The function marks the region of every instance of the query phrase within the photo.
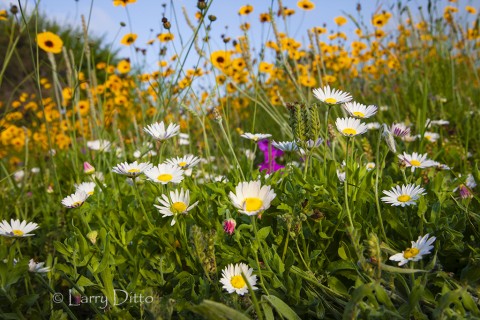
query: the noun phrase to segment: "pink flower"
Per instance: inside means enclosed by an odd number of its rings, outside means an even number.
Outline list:
[[[95,168],[88,162],[84,162],[83,166],[84,168],[84,173],[87,174],[93,174],[95,172]]]
[[[227,234],[231,235],[234,233],[236,225],[236,221],[234,219],[230,218],[231,219],[224,220],[223,224],[223,228],[224,230]]]

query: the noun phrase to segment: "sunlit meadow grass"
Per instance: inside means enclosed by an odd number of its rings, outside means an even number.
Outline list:
[[[0,102],[0,201],[2,210],[0,228],[0,317],[7,319],[64,319],[109,318],[132,319],[214,319],[415,318],[462,319],[479,317],[480,271],[479,199],[477,189],[480,134],[479,19],[476,8],[453,1],[447,6],[436,3],[419,15],[402,6],[367,17],[360,12],[335,18],[334,31],[319,26],[303,34],[303,44],[284,29],[292,15],[315,6],[314,1],[300,0],[295,8],[288,8],[280,1],[273,3],[271,12],[256,12],[254,5],[237,8],[240,17],[258,17],[265,31],[260,50],[252,51],[251,35],[255,31],[246,20],[240,27],[245,34],[235,40],[223,35],[224,48],[215,48],[208,38],[217,18],[210,13],[216,1],[197,1],[198,14],[165,18],[158,36],[150,42],[160,51],[158,66],[154,71],[141,64],[142,49],[129,59],[120,59],[113,53],[100,60],[86,30],[64,39],[54,32],[34,28],[38,12],[26,15],[21,6],[0,12],[6,43],[0,77],[4,100]],[[181,49],[172,44],[181,31],[172,26],[175,19],[184,19],[194,35]],[[22,50],[26,50],[28,59],[21,62],[28,75],[24,80],[13,80],[11,66]],[[127,33],[117,43],[135,48],[136,33]],[[347,20],[359,27],[352,36],[341,31]],[[130,7],[136,1],[113,1],[112,5]],[[74,52],[70,44],[75,36],[81,43]],[[197,68],[184,67],[194,55]]]

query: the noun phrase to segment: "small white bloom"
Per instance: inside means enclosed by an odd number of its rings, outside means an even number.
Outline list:
[[[427,159],[427,154],[419,154],[415,152],[414,152],[410,155],[404,152],[403,155],[398,155],[398,156],[401,160],[405,161],[407,167],[411,167],[411,171],[413,172],[416,168],[427,168],[429,167],[436,166],[436,162],[432,160]]]
[[[169,159],[164,162],[166,163],[178,166],[185,170],[191,168],[195,166],[200,162],[200,158],[196,156],[192,155],[186,155],[186,156]]]
[[[139,163],[136,161],[132,162],[134,163],[126,163],[128,162],[121,163],[116,166],[112,168],[112,171],[118,174],[121,174],[131,178],[137,177],[145,171],[151,168],[152,166],[153,165],[147,162],[145,163]]]
[[[376,166],[377,165],[373,162],[370,162],[366,164],[366,168],[368,172],[369,171],[373,170]]]
[[[78,190],[73,194],[64,198],[61,202],[65,207],[70,208],[76,208],[81,206],[86,200],[89,196],[85,191],[81,190]]]
[[[87,194],[89,196],[94,194],[94,192],[96,185],[94,182],[84,182],[80,184],[75,184],[76,192],[80,190],[81,190]]]
[[[27,223],[24,219],[23,221],[11,219],[10,224],[4,219],[0,224],[0,235],[8,237],[23,237],[32,236],[35,234],[30,234],[28,233],[38,228],[38,224],[31,222]]]
[[[430,142],[436,142],[440,137],[439,133],[429,132],[428,131],[424,133],[424,138]]]
[[[182,181],[184,177],[183,176],[183,172],[181,168],[175,165],[169,164],[159,164],[158,166],[154,166],[150,168],[144,172],[147,177],[151,181],[158,183],[166,184],[170,182],[174,183],[178,183]]]
[[[165,128],[165,125],[163,121],[162,122],[158,122],[150,125],[145,128],[144,127],[144,131],[154,138],[155,140],[159,140],[162,141],[170,138],[178,134],[179,132],[180,126],[172,123],[169,124],[167,128]]]
[[[344,136],[348,136],[350,137],[365,133],[367,130],[367,126],[363,123],[361,123],[359,119],[357,119],[349,117],[350,118],[337,118],[336,121],[336,126],[339,132],[343,134]]]
[[[321,88],[319,88],[313,89],[313,93],[316,98],[325,103],[332,105],[340,104],[348,102],[352,100],[352,98],[350,94],[339,90],[333,89],[331,89],[328,85]]]
[[[241,137],[252,140],[253,141],[257,142],[260,140],[266,139],[272,136],[271,134],[264,134],[258,133],[254,134],[246,132],[247,133],[242,134]]]
[[[429,238],[429,234],[427,234],[423,237],[419,236],[417,242],[411,241],[412,247],[407,249],[401,253],[398,253],[390,257],[389,260],[398,261],[398,265],[401,266],[405,264],[409,261],[418,261],[422,259],[423,255],[429,254],[433,247],[433,242],[437,239],[434,237]]]
[[[367,106],[356,102],[348,102],[343,105],[343,106],[348,113],[353,117],[358,118],[369,118],[375,115],[377,111],[377,107],[375,105],[371,105]]]
[[[413,184],[404,185],[400,186],[398,185],[394,187],[389,191],[385,190],[382,192],[387,196],[380,198],[384,202],[390,204],[393,206],[401,206],[403,207],[411,205],[416,205],[416,200],[418,200],[420,196],[426,194],[424,189],[421,187]]]
[[[177,215],[182,214],[186,214],[193,208],[198,204],[198,201],[189,206],[190,201],[189,190],[184,191],[182,188],[179,193],[178,189],[170,192],[170,199],[164,194],[156,200],[162,205],[153,205],[157,208],[164,218],[167,217],[173,216],[171,224],[172,227],[176,223],[176,219]]]
[[[43,267],[45,263],[46,262],[36,263],[33,258],[29,262],[29,270],[30,272],[41,273],[45,273],[50,271],[50,268],[48,267]]]
[[[240,263],[235,265],[231,264],[225,267],[222,271],[222,277],[219,282],[223,284],[223,288],[230,293],[236,292],[238,294],[243,296],[246,293],[248,293],[247,281],[252,288],[253,291],[259,289],[255,286],[257,282],[257,276],[253,274],[253,269],[248,267],[249,266],[243,263]],[[244,274],[245,278],[244,280],[242,273]]]
[[[14,172],[13,175],[15,182],[21,182],[23,179],[25,175],[25,171],[23,170],[18,170]]]
[[[241,182],[236,188],[236,193],[230,192],[229,196],[234,206],[242,213],[249,215],[255,215],[262,212],[270,207],[271,202],[276,196],[275,192],[271,188],[270,186],[261,186],[261,181],[251,181],[249,182]]]
[[[107,140],[103,140],[99,140],[88,141],[87,143],[87,147],[92,150],[99,151],[105,151],[105,152],[109,151],[111,146],[111,142]]]
[[[32,167],[34,168],[31,168],[31,172],[35,174],[36,174],[40,172],[40,168],[36,167]]]
[[[272,144],[272,146],[278,149],[286,152],[295,151],[299,149],[298,146],[295,141],[287,141],[279,142],[273,141]]]
[[[346,172],[343,172],[338,169],[336,170],[337,176],[338,178],[341,183],[345,183],[344,182],[346,178]]]
[[[376,122],[370,122],[372,123],[367,123],[366,125],[368,130],[372,130],[379,129],[381,127],[380,123]]]

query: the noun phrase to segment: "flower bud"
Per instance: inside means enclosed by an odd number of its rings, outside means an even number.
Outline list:
[[[91,243],[95,245],[96,241],[97,241],[98,231],[94,230],[95,231],[91,231],[87,234],[87,238],[91,241]]]
[[[232,235],[234,233],[236,225],[236,221],[233,219],[232,218],[225,220],[223,223],[223,228],[226,234]]]
[[[95,173],[95,168],[90,164],[88,163],[90,162],[84,162],[83,166],[84,168],[84,173],[89,175]]]

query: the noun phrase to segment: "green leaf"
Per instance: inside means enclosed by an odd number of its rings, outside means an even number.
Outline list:
[[[268,295],[268,296],[265,295],[261,297],[265,299],[275,308],[275,309],[281,316],[289,320],[301,320],[301,319],[287,304],[277,297],[272,295]]]
[[[201,315],[207,319],[222,320],[226,319],[237,320],[249,320],[250,318],[242,313],[223,304],[209,300],[204,300],[198,305],[188,307],[189,310],[200,315]]]
[[[77,282],[76,284],[79,286],[83,287],[86,286],[90,286],[97,285],[94,283],[89,279],[84,276],[80,276],[80,278]]]
[[[348,260],[347,253],[346,255],[345,248],[342,246],[338,248],[338,255],[339,255],[341,259],[346,260]]]
[[[257,236],[259,241],[262,241],[266,239],[269,234],[271,230],[271,228],[272,227],[268,226],[263,228],[259,230],[258,229]]]

